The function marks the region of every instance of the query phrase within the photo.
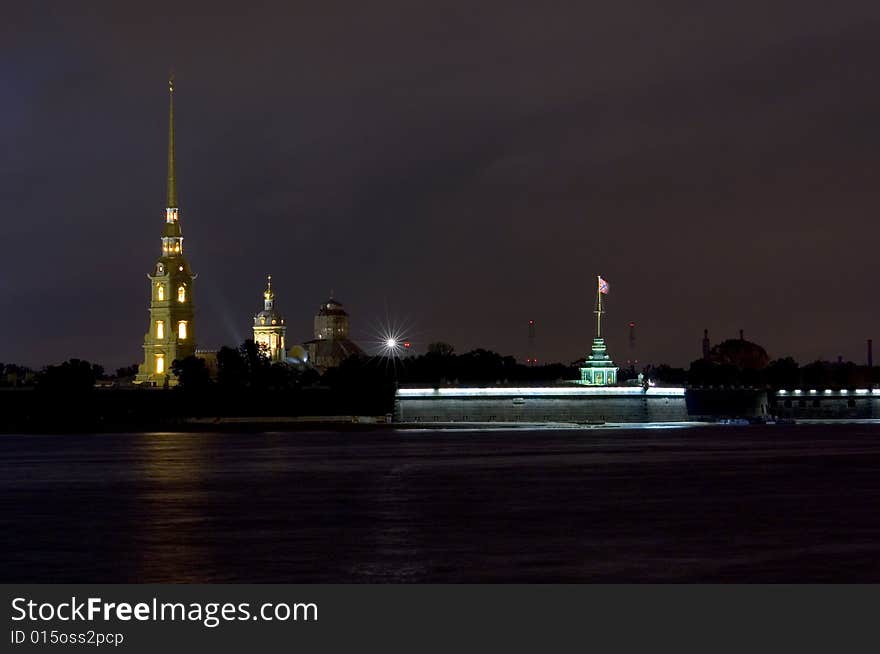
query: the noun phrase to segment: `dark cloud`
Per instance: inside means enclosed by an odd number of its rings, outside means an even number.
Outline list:
[[[863,358],[864,338],[880,336],[874,293],[880,97],[875,62],[880,60],[880,6],[872,2],[659,3],[635,0],[607,5],[579,2],[533,3],[486,0],[478,3],[377,2],[277,3],[26,3],[0,29],[0,112],[5,153],[0,152],[0,205],[4,210],[4,274],[0,280],[0,359],[38,364],[77,354],[114,366],[137,360],[147,321],[146,273],[158,253],[164,194],[166,119],[165,75],[172,65],[177,72],[178,159],[181,212],[188,255],[197,272],[198,341],[209,347],[248,335],[265,273],[272,272],[293,339],[307,339],[315,307],[332,289],[347,306],[362,340],[388,313],[410,321],[420,341],[449,340],[461,350],[483,346],[524,356],[527,319],[536,319],[541,357],[567,361],[581,355],[589,344],[594,276],[599,271],[612,282],[608,331],[612,353],[627,358],[626,323],[636,320],[640,358],[684,364],[697,356],[704,326],[719,340],[742,328],[775,355]]]

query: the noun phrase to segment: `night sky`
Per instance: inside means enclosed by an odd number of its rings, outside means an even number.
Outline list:
[[[332,289],[352,316],[353,338],[367,345],[387,316],[406,324],[416,344],[448,340],[459,352],[479,346],[525,357],[528,319],[536,319],[539,357],[570,362],[588,351],[597,272],[609,280],[607,336],[615,360],[629,358],[627,322],[636,321],[639,359],[685,365],[698,356],[704,326],[715,342],[743,330],[774,357],[792,355],[803,362],[840,356],[863,363],[866,337],[880,341],[877,258],[880,203],[880,3],[873,1],[613,2],[422,1],[231,3],[25,2],[5,7],[0,33],[0,183],[4,243],[0,281],[0,360],[37,366],[77,355],[113,367],[140,361],[148,317],[148,273],[159,253],[164,213],[168,70],[175,69],[178,185],[187,256],[198,277],[195,289],[198,346],[217,347],[247,338],[268,272],[272,274],[291,343],[311,338],[313,314]]]

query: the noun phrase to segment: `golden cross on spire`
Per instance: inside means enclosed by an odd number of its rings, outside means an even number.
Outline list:
[[[173,93],[174,89],[174,73],[172,70],[169,74],[168,85],[169,83],[169,93]]]
[[[271,275],[267,275],[267,287],[264,293],[264,298],[267,300],[273,299],[274,295],[271,285],[271,279],[272,279]]]

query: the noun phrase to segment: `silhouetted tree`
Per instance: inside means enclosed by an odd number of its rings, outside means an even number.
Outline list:
[[[129,381],[134,379],[137,374],[139,368],[138,364],[131,364],[133,365],[117,368],[115,376],[119,380]]]
[[[757,344],[743,339],[728,339],[712,347],[710,351],[710,361],[721,365],[731,365],[740,370],[749,369],[762,369],[768,365],[769,358],[764,348]]]
[[[260,348],[252,339],[248,339],[237,348],[221,347],[217,354],[218,376],[218,384],[225,389],[239,388],[265,388],[269,382],[270,363],[264,349]]]
[[[401,384],[431,384],[437,386],[448,384],[481,384],[570,381],[578,378],[578,372],[574,367],[562,364],[547,364],[539,366],[528,366],[518,363],[512,356],[504,356],[496,352],[480,348],[458,355],[454,354],[451,347],[445,344],[432,344],[427,353],[421,356],[408,357],[398,362],[398,376]]]
[[[300,373],[299,369],[284,363],[280,363],[276,362],[267,367],[264,373],[265,386],[270,389],[278,391],[293,390],[299,388],[300,384]]]
[[[454,348],[451,344],[443,342],[434,342],[427,345],[427,354],[443,357],[451,357],[454,353]]]
[[[830,384],[831,376],[830,363],[825,361],[818,361],[818,360],[801,367],[803,385],[809,388],[824,388]]]
[[[767,384],[776,389],[793,388],[800,386],[801,382],[801,371],[797,362],[791,356],[771,361],[768,365],[765,371],[765,379]]]
[[[683,369],[670,366],[667,364],[659,364],[661,365],[648,367],[646,376],[651,380],[659,383],[679,386],[688,382],[688,373]]]
[[[247,383],[247,367],[240,354],[238,348],[233,348],[226,346],[222,346],[217,353],[218,384],[223,387],[228,389],[237,388],[243,388]]]
[[[211,383],[209,374],[204,359],[191,355],[180,360],[174,360],[171,367],[173,372],[178,379],[179,386],[182,390],[189,391],[203,391],[209,387]]]
[[[251,339],[246,339],[239,348],[240,355],[245,364],[247,372],[248,384],[253,387],[262,387],[266,386],[268,374],[271,365],[268,358],[268,351],[266,347],[259,345]]]
[[[687,376],[687,383],[696,386],[738,386],[743,384],[743,378],[742,371],[735,366],[729,364],[717,363],[710,360],[698,359],[691,363]]]
[[[76,392],[91,390],[94,386],[95,382],[103,376],[104,370],[102,366],[74,358],[57,365],[50,365],[43,369],[37,377],[37,388],[41,390]]]

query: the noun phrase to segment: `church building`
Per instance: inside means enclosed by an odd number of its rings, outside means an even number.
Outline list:
[[[308,359],[313,366],[322,373],[329,368],[338,367],[348,356],[364,354],[362,349],[349,338],[350,324],[348,313],[344,310],[343,305],[331,296],[320,308],[314,319],[314,339],[303,344],[308,354]]]
[[[286,356],[285,347],[286,326],[284,319],[277,311],[274,306],[275,300],[275,294],[272,288],[271,275],[267,276],[267,287],[263,294],[264,302],[264,309],[254,316],[253,323],[254,342],[259,346],[264,349],[269,360],[274,363],[284,361]]]
[[[183,238],[179,220],[179,211],[176,185],[175,162],[173,84],[173,78],[169,83],[169,125],[167,191],[165,218],[161,240],[161,253],[148,277],[150,284],[150,316],[148,330],[144,338],[144,359],[140,366],[134,383],[153,386],[174,385],[176,381],[171,371],[172,362],[195,354],[195,335],[193,293],[193,282],[195,278],[184,256]]]

